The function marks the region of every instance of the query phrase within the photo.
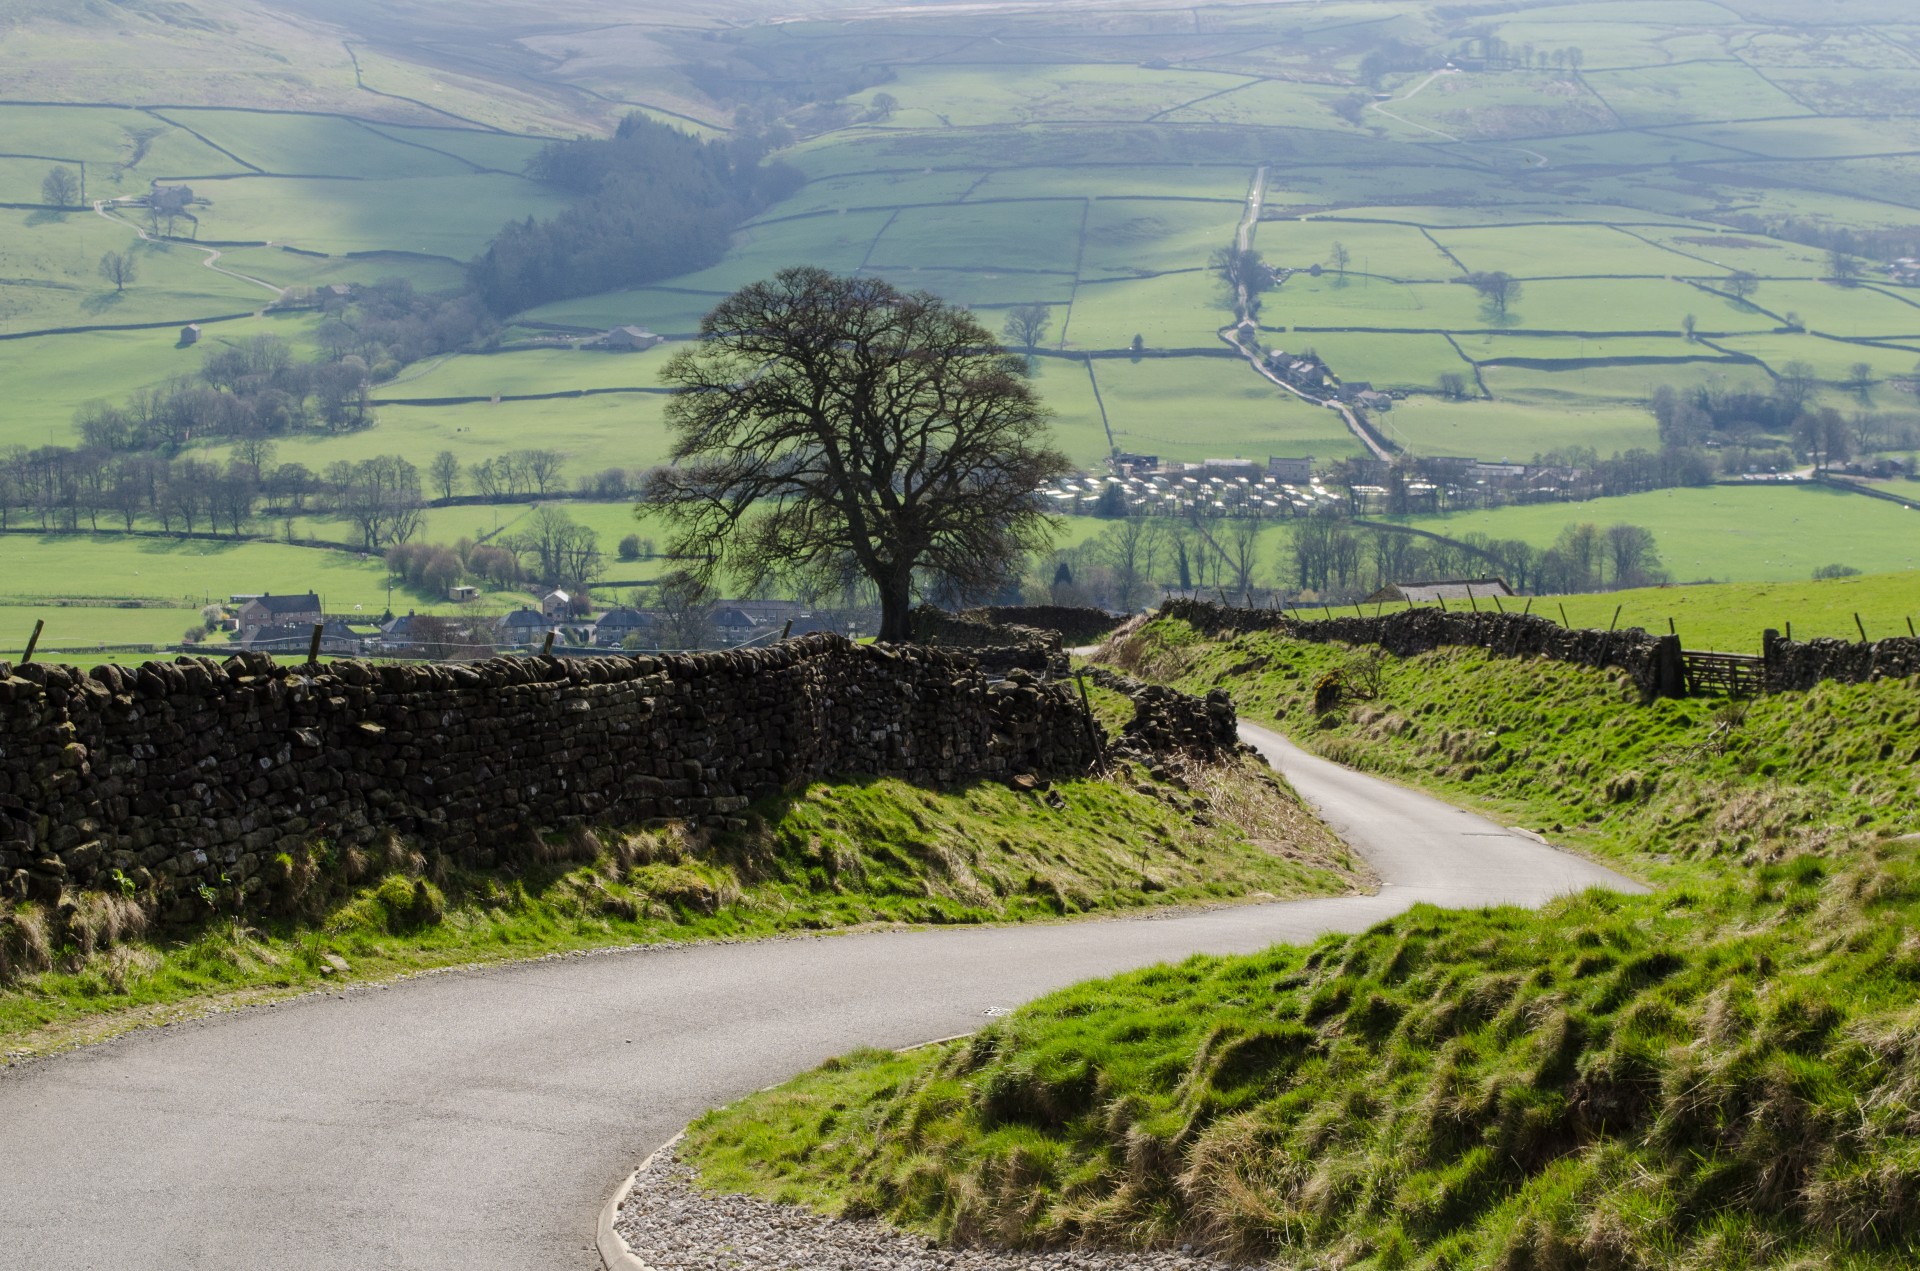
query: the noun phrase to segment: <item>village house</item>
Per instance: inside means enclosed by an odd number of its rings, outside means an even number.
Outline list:
[[[313,625],[321,622],[323,617],[321,601],[317,594],[311,592],[277,596],[267,593],[247,599],[241,606],[237,615],[240,628],[292,625]]]
[[[493,626],[498,643],[514,646],[527,646],[542,643],[548,631],[552,629],[552,624],[542,612],[528,608],[520,608],[502,617]]]
[[[563,590],[556,589],[545,594],[541,599],[541,613],[547,622],[562,622],[572,616],[573,598],[570,593]]]
[[[656,623],[654,616],[626,606],[609,609],[593,626],[592,643],[598,647],[615,648],[622,647],[629,637],[637,636],[644,640],[651,640]]]
[[[238,644],[244,650],[270,653],[282,657],[304,657],[311,647],[313,623],[294,623],[263,625],[248,625],[243,622],[238,635]],[[336,619],[324,623],[320,648],[321,653],[335,656],[360,657],[365,652],[366,639],[342,621]]]
[[[1267,464],[1267,473],[1278,481],[1291,484],[1305,483],[1311,480],[1313,473],[1313,457],[1309,456],[1304,458],[1269,457]]]

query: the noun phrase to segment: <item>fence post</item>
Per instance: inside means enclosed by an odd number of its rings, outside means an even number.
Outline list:
[[[1772,628],[1768,628],[1763,631],[1762,643],[1763,685],[1765,691],[1772,691],[1775,683],[1779,651],[1778,647],[1781,641],[1780,631]]]
[[[1688,696],[1685,668],[1685,661],[1679,638],[1671,634],[1658,640],[1656,651],[1656,691],[1659,696],[1678,699]]]
[[[44,629],[44,620],[37,619],[32,633],[26,645],[20,664],[24,666],[31,663],[35,654],[38,641]]]
[[[793,619],[790,618],[786,620],[781,637],[782,642],[790,637]]]
[[[1870,643],[1860,614],[1856,611],[1854,615],[1857,627],[1859,631],[1862,643]]]
[[[1905,619],[1909,630],[1910,638],[1920,638],[1916,633],[1914,619],[1910,616]]]
[[[1624,606],[1622,604],[1616,606],[1616,610],[1610,623],[1608,630],[1609,634],[1613,633],[1617,628],[1617,623]]]
[[[1084,720],[1095,763],[1099,763],[1104,758],[1104,748],[1091,706],[1090,699],[1085,682],[1085,672],[1074,673],[1074,677],[1083,706]]]
[[[555,630],[550,629],[546,634],[542,649],[542,657],[551,656],[557,633]]]
[[[1562,622],[1563,628],[1570,630],[1571,626],[1566,614],[1564,603],[1557,602]]]
[[[314,665],[318,663],[324,629],[324,624],[316,624],[312,628],[309,645],[307,660],[308,665]]]

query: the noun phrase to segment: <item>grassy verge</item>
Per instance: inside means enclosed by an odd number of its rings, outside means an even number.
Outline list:
[[[880,924],[1022,922],[1137,908],[1343,892],[1364,877],[1356,861],[1275,782],[1250,768],[1201,771],[1170,784],[1129,768],[1109,780],[1066,780],[1028,792],[985,782],[954,791],[931,791],[891,779],[828,783],[755,809],[750,830],[736,834],[577,832],[544,840],[540,865],[485,874],[435,867],[401,843],[382,853],[283,861],[297,911],[273,919],[212,914],[194,931],[149,935],[139,906],[129,897],[87,895],[64,911],[0,902],[0,1047],[16,1058],[217,1006],[305,992],[327,981],[380,979],[445,966],[660,941],[729,939]]]
[[[1127,664],[1193,689],[1230,685],[1248,716],[1273,718],[1315,749],[1487,805],[1663,880],[1659,895],[1567,897],[1538,912],[1416,910],[1365,933],[1243,958],[1204,958],[1077,987],[1034,1003],[967,1041],[908,1055],[862,1052],[697,1122],[686,1149],[708,1184],[847,1213],[874,1213],[952,1241],[1029,1245],[1200,1246],[1283,1265],[1386,1268],[1859,1268],[1912,1266],[1920,1245],[1920,1021],[1912,1005],[1920,966],[1920,843],[1912,839],[1920,712],[1911,683],[1829,687],[1734,708],[1700,702],[1643,704],[1613,675],[1456,649],[1401,662],[1261,636],[1216,643],[1179,624],[1156,623],[1122,653]],[[1313,700],[1331,678],[1344,700],[1316,714]]]

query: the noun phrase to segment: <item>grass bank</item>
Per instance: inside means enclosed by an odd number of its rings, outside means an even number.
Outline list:
[[[686,1150],[711,1186],[888,1219],[962,1244],[1200,1246],[1295,1268],[1853,1268],[1911,1266],[1920,1248],[1920,1022],[1912,1004],[1920,970],[1920,844],[1913,840],[1920,710],[1911,682],[1834,687],[1737,706],[1697,702],[1643,704],[1622,680],[1584,669],[1455,649],[1404,661],[1256,636],[1215,643],[1180,623],[1154,623],[1121,651],[1124,663],[1189,688],[1231,686],[1246,716],[1272,718],[1312,748],[1494,809],[1663,882],[1652,897],[1587,893],[1535,911],[1417,909],[1365,933],[1241,958],[1203,958],[1080,986],[1038,1001],[966,1041],[906,1055],[862,1052],[697,1122]]]
[[[1199,771],[1175,782],[1157,782],[1139,770],[1021,790],[989,782],[938,792],[890,779],[825,783],[754,809],[748,831],[731,834],[582,831],[544,838],[535,865],[483,874],[436,866],[402,843],[375,853],[319,851],[279,865],[299,898],[289,913],[267,918],[213,912],[193,931],[150,933],[136,896],[84,895],[59,908],[0,903],[0,1052],[29,1055],[215,1007],[310,991],[325,982],[378,980],[439,967],[651,942],[753,937],[884,924],[1032,921],[1139,908],[1341,893],[1364,879],[1357,862],[1279,784],[1248,767]]]

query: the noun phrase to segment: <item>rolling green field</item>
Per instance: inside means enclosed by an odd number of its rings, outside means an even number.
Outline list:
[[[1766,389],[1789,362],[1815,368],[1817,404],[1911,413],[1901,380],[1920,359],[1920,295],[1874,277],[1853,288],[1827,283],[1828,253],[1744,220],[1785,217],[1868,231],[1906,226],[1920,120],[1901,49],[1920,46],[1920,26],[1875,10],[1880,27],[1804,30],[1708,4],[1591,3],[1500,13],[1481,32],[1534,51],[1526,68],[1485,68],[1450,16],[1415,0],[1222,12],[1197,27],[1147,12],[899,15],[844,14],[764,27],[735,7],[732,30],[700,28],[720,10],[695,3],[692,29],[607,28],[602,49],[529,34],[527,46],[560,55],[554,80],[495,78],[499,60],[445,49],[433,67],[360,46],[359,68],[309,20],[417,22],[413,8],[289,5],[282,40],[305,58],[302,83],[243,41],[220,74],[185,88],[180,71],[206,58],[207,36],[157,24],[102,34],[99,57],[123,57],[136,35],[150,46],[152,97],[109,92],[68,28],[26,22],[0,56],[47,105],[0,105],[0,201],[34,202],[47,167],[84,164],[88,198],[129,198],[158,178],[194,186],[201,239],[234,243],[218,263],[270,286],[216,274],[191,244],[136,245],[136,214],[0,210],[0,335],[70,327],[121,327],[259,310],[278,288],[402,276],[424,289],[450,288],[500,224],[565,205],[523,173],[545,138],[601,129],[629,103],[720,138],[733,112],[684,69],[719,56],[872,68],[873,79],[841,81],[831,125],[798,122],[784,158],[812,180],[741,231],[721,264],[649,287],[551,304],[511,320],[590,331],[628,322],[682,337],[728,291],[795,263],[876,273],[974,307],[991,328],[1016,303],[1048,304],[1052,352],[1213,349],[1231,310],[1207,258],[1231,240],[1257,173],[1266,173],[1253,247],[1294,274],[1266,296],[1260,319],[1268,345],[1321,353],[1339,375],[1413,394],[1377,422],[1388,440],[1416,454],[1518,459],[1578,445],[1606,453],[1658,443],[1644,403],[1656,386]],[[312,466],[397,452],[422,466],[442,448],[469,464],[533,444],[564,451],[570,478],[663,457],[662,397],[638,392],[494,404],[493,398],[652,386],[660,354],[617,358],[543,350],[434,360],[377,389],[380,399],[479,398],[465,405],[383,405],[370,431],[285,440],[280,458]],[[1333,415],[1301,405],[1225,358],[1036,360],[1063,449],[1091,468],[1115,445],[1179,460],[1306,453],[1325,461],[1362,452]],[[162,327],[0,340],[0,447],[71,442],[74,410],[89,398],[120,399],[199,365]],[[1849,506],[1839,523],[1873,528],[1789,541],[1791,523],[1709,517],[1713,539],[1668,552],[1679,575],[1797,577],[1816,555],[1881,569],[1909,563],[1895,510]],[[1643,521],[1641,503],[1496,513],[1538,538],[1569,518]],[[1386,38],[1453,57],[1457,71],[1362,71]],[[1472,270],[1506,270],[1523,282],[1504,316],[1453,280]],[[271,330],[309,348],[310,319],[274,317],[209,327],[210,342]],[[94,268],[105,251],[133,251],[141,276],[116,295]],[[253,40],[266,30],[247,0],[195,0]],[[1763,278],[1750,305],[1713,292],[1737,268]],[[1443,374],[1461,374],[1478,400],[1446,403],[1429,392]],[[1663,514],[1662,541],[1678,542],[1703,525],[1690,513]],[[1880,381],[1859,399],[1838,384],[1862,361]],[[1681,336],[1689,316],[1711,344]]]
[[[1535,505],[1459,514],[1418,524],[1454,538],[1477,532],[1493,538],[1519,538],[1544,548],[1569,522],[1628,523],[1650,528],[1661,547],[1667,569],[1677,581],[1779,581],[1805,579],[1822,564],[1844,564],[1871,574],[1920,569],[1920,513],[1885,501],[1814,486],[1757,486],[1667,490],[1577,504]]]
[[[1792,631],[1795,640],[1826,639],[1858,640],[1857,614],[1870,640],[1908,635],[1910,621],[1920,623],[1920,571],[1810,581],[1724,584],[1630,590],[1602,595],[1557,598],[1573,626],[1604,628],[1613,624],[1617,606],[1619,626],[1634,626],[1665,635],[1670,618],[1688,648],[1753,654],[1760,652],[1763,630]],[[1557,617],[1559,610],[1543,601],[1534,611]]]

